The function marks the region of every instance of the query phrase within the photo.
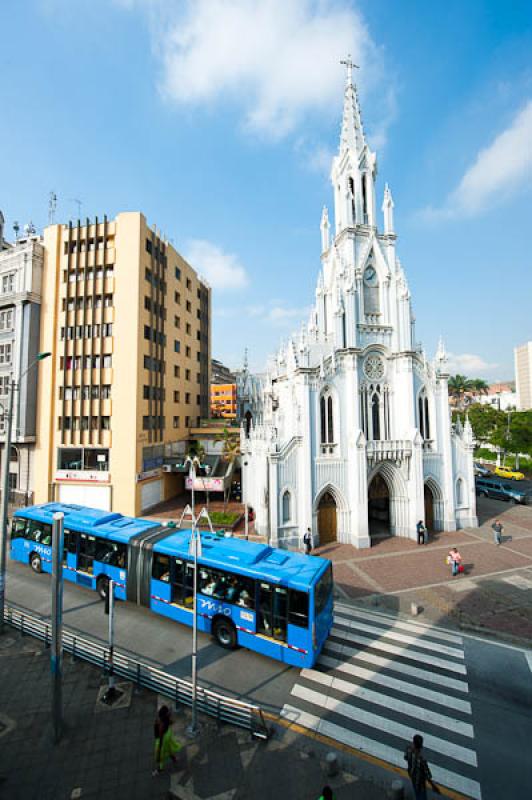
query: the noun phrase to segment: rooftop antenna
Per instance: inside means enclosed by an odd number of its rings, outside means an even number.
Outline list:
[[[57,196],[54,191],[49,192],[48,211],[48,224],[53,225],[55,221],[55,216],[57,205]]]
[[[15,239],[18,240],[19,236],[20,226],[18,222],[19,221],[14,221],[13,224],[13,228],[15,235]]]
[[[76,198],[69,198],[70,202],[73,202],[77,204],[78,208],[78,218],[80,221],[81,217],[81,210],[82,202],[80,199]]]

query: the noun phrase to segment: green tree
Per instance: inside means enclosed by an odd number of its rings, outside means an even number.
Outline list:
[[[482,379],[472,379],[470,382],[473,390],[479,394],[483,395],[488,393],[489,387],[488,383]]]
[[[463,400],[466,392],[472,390],[473,386],[473,382],[465,376],[460,374],[450,376],[448,383],[449,389],[449,394],[456,399],[458,408],[463,408]]]
[[[223,444],[221,457],[223,461],[233,466],[240,455],[240,437],[239,433],[229,431],[225,426],[222,436],[217,437],[216,441],[221,441]],[[227,509],[228,493],[224,488],[224,511]]]
[[[474,437],[478,444],[495,444],[494,439],[498,439],[504,432],[504,427],[506,420],[506,415],[502,412],[489,405],[473,404],[468,409],[468,415],[473,431]]]

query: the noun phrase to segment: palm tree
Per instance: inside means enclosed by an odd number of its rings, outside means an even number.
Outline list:
[[[465,376],[460,374],[455,375],[450,377],[448,382],[450,395],[456,399],[458,408],[463,408],[463,399],[466,392],[471,391],[474,382]]]
[[[475,392],[480,395],[484,395],[488,393],[489,387],[488,383],[482,379],[474,379],[471,381],[472,387]]]
[[[239,434],[231,433],[225,426],[222,436],[215,440],[223,443],[222,452],[222,460],[230,465],[234,465],[235,461],[240,455],[240,441]],[[227,507],[228,494],[224,488],[224,512],[226,511]]]

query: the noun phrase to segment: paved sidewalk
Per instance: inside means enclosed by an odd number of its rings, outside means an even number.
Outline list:
[[[325,756],[331,749],[331,744],[278,725],[268,743],[253,741],[249,734],[227,725],[219,726],[211,718],[201,718],[201,735],[194,743],[186,740],[185,729],[189,721],[189,709],[176,713],[174,729],[176,736],[184,745],[176,765],[153,778],[153,724],[158,704],[170,702],[147,691],[136,693],[130,684],[118,684],[125,691],[122,707],[109,709],[97,701],[99,691],[105,682],[99,670],[82,662],[75,662],[67,655],[64,660],[64,714],[66,723],[63,739],[57,746],[53,744],[50,711],[51,706],[50,651],[36,640],[22,637],[9,629],[0,638],[0,798],[6,800],[145,800],[169,798],[184,800],[276,800],[286,797],[295,800],[316,800],[327,781],[334,788],[336,800],[383,800],[397,773],[366,760],[361,760],[343,749],[339,751],[340,772],[333,778],[325,778]]]
[[[421,607],[421,618],[439,624],[494,636],[530,646],[532,639],[532,506],[510,506],[497,501],[482,499],[481,526],[450,533],[432,533],[428,545],[420,546],[411,540],[392,538],[380,540],[369,550],[357,550],[349,545],[332,544],[316,549],[316,553],[333,560],[336,588],[339,597],[362,606],[377,606],[387,611],[410,614],[412,602]],[[465,572],[453,579],[445,562],[448,551],[452,546],[457,546],[462,556]],[[492,523],[499,516],[504,526],[503,544],[497,547],[493,542]]]

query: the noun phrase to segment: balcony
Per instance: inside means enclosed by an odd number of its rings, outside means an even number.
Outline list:
[[[412,442],[407,440],[376,440],[367,442],[366,451],[368,460],[371,466],[383,461],[392,461],[399,463],[411,457],[412,453]]]

